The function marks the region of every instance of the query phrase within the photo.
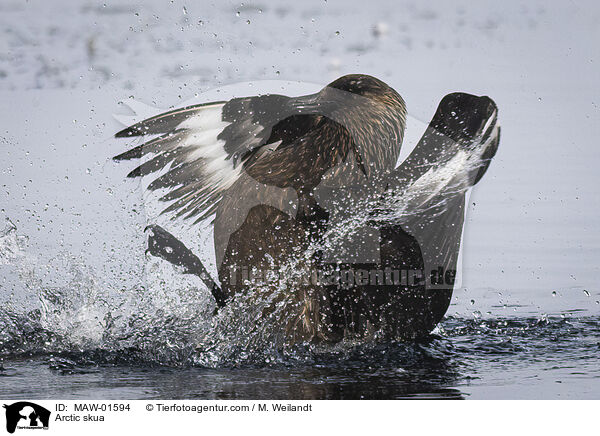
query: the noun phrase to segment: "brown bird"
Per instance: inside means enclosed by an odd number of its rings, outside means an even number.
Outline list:
[[[445,313],[453,286],[446,283],[434,290],[430,280],[414,283],[324,283],[306,278],[322,271],[375,271],[377,277],[387,270],[428,272],[433,263],[447,273],[456,267],[464,214],[464,194],[484,173],[498,146],[497,108],[489,98],[454,93],[443,99],[427,131],[411,155],[395,170],[405,127],[406,107],[399,94],[380,80],[366,75],[347,75],[336,80],[315,94],[298,97],[266,95],[191,106],[161,114],[122,130],[116,137],[155,135],[152,139],[118,156],[116,161],[152,156],[128,174],[129,178],[164,172],[147,186],[151,190],[166,189],[160,200],[171,203],[163,211],[181,219],[199,222],[214,214],[216,258],[220,285],[216,284],[197,257],[166,230],[152,225],[148,250],[202,278],[212,292],[220,308],[235,298],[263,302],[263,315],[277,318],[288,343],[310,340],[338,340],[346,334],[363,335],[380,330],[387,337],[412,337],[427,334]],[[363,250],[372,245],[372,254]]]

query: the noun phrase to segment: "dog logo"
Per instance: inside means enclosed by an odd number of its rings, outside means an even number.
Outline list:
[[[6,410],[6,428],[9,433],[14,433],[16,429],[48,429],[51,412],[45,408],[34,403],[22,401],[3,406]]]

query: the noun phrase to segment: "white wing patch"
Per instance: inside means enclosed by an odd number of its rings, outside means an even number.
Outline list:
[[[206,181],[206,185],[213,191],[223,191],[231,187],[241,174],[241,165],[234,169],[234,162],[225,150],[225,141],[218,139],[218,135],[231,123],[222,121],[222,111],[223,105],[216,107],[210,107],[187,119],[178,125],[176,129],[189,130],[189,134],[182,142],[181,147],[188,147],[194,150],[186,155],[185,163],[202,162],[201,175]]]
[[[129,159],[149,155],[138,168],[130,173],[130,177],[144,176],[153,174],[157,177],[147,186],[151,190],[164,189],[161,200],[172,202],[164,211],[176,212],[175,217],[182,216],[186,218],[200,216],[199,220],[205,217],[212,212],[225,191],[230,188],[241,175],[243,164],[235,161],[225,149],[226,141],[218,137],[231,123],[223,121],[223,108],[226,102],[196,106],[160,115],[138,123],[137,128],[143,131],[147,128],[151,133],[161,132],[159,136],[150,140],[141,146],[142,150],[137,153],[128,154],[124,159]],[[174,123],[174,117],[180,118]]]
[[[222,111],[224,104],[221,104],[216,106],[209,106],[193,115],[179,124],[178,128],[183,129],[189,129],[194,131],[211,130],[218,129],[223,130],[229,123],[222,121]]]

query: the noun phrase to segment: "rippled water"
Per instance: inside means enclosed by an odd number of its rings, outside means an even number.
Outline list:
[[[254,362],[235,363],[235,357],[216,369],[195,365],[198,355],[192,348],[168,350],[170,365],[155,361],[156,356],[140,345],[109,350],[68,347],[68,351],[49,352],[62,339],[32,323],[18,322],[32,341],[13,340],[4,343],[4,361],[1,372],[0,398],[174,398],[223,399],[261,398],[272,399],[449,398],[597,398],[600,377],[599,352],[600,318],[556,319],[515,318],[480,321],[450,317],[442,323],[438,332],[419,343],[390,343],[354,345],[344,344],[334,349],[297,348],[284,354],[266,353]]]
[[[277,340],[275,326],[257,316],[242,303],[212,316],[213,304],[204,292],[194,289],[122,289],[120,293],[102,294],[93,276],[72,264],[73,279],[68,287],[33,289],[37,308],[29,311],[10,303],[0,309],[0,398],[263,398],[267,399],[380,398],[598,398],[600,382],[600,320],[594,295],[580,289],[554,291],[546,297],[546,307],[559,310],[548,315],[528,305],[502,304],[502,295],[488,288],[489,301],[472,307],[489,307],[489,312],[469,309],[461,317],[459,305],[453,304],[447,317],[429,337],[417,342],[345,341],[336,345],[308,345],[284,347]],[[8,225],[0,238],[2,259],[21,259],[20,277],[28,287],[41,286],[33,266],[22,260],[22,242],[16,227]],[[564,310],[565,304],[577,303],[581,309]],[[492,316],[492,311],[505,311],[509,316]]]
[[[33,265],[25,260],[23,246],[25,240],[9,222],[1,236],[0,260],[19,264],[20,278],[37,300],[32,311],[11,302],[0,309],[0,398],[297,398],[543,398],[547,397],[597,398],[600,384],[600,320],[594,295],[580,289],[554,291],[546,297],[546,307],[559,311],[541,315],[534,306],[502,303],[502,294],[487,289],[489,300],[474,307],[489,307],[489,312],[467,309],[468,315],[458,315],[456,303],[449,310],[457,314],[448,316],[428,338],[417,342],[345,341],[336,345],[309,345],[285,347],[277,339],[277,328],[255,314],[242,302],[212,317],[214,305],[203,291],[192,288],[133,288],[114,293],[103,293],[92,275],[79,265],[71,264],[72,282],[65,288],[44,288]],[[565,310],[564,304],[579,304],[580,309]],[[492,311],[506,311],[508,316],[492,316]],[[177,273],[170,267],[169,276]]]

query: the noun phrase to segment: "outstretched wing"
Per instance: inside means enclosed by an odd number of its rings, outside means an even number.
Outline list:
[[[468,190],[479,181],[486,171],[499,146],[500,134],[497,105],[488,97],[479,97],[462,93],[454,93],[444,97],[430,124],[415,149],[403,163],[389,175],[387,204],[379,210],[381,219],[401,224],[404,230],[418,241],[428,273],[439,269],[456,272],[465,218],[465,203],[468,198]]]
[[[117,133],[117,138],[152,135],[151,139],[115,157],[115,161],[141,158],[147,155],[152,157],[128,173],[128,177],[140,177],[168,169],[149,184],[149,190],[168,189],[160,201],[173,201],[163,212],[174,212],[174,217],[195,218],[195,222],[199,222],[212,214],[223,194],[239,177],[245,166],[259,150],[270,144],[265,150],[292,143],[313,125],[311,118],[318,115],[300,115],[308,120],[302,123],[290,123],[285,121],[299,112],[290,97],[278,95],[266,95],[257,97],[238,98],[225,102],[215,102],[186,107],[161,114],[135,124]]]

